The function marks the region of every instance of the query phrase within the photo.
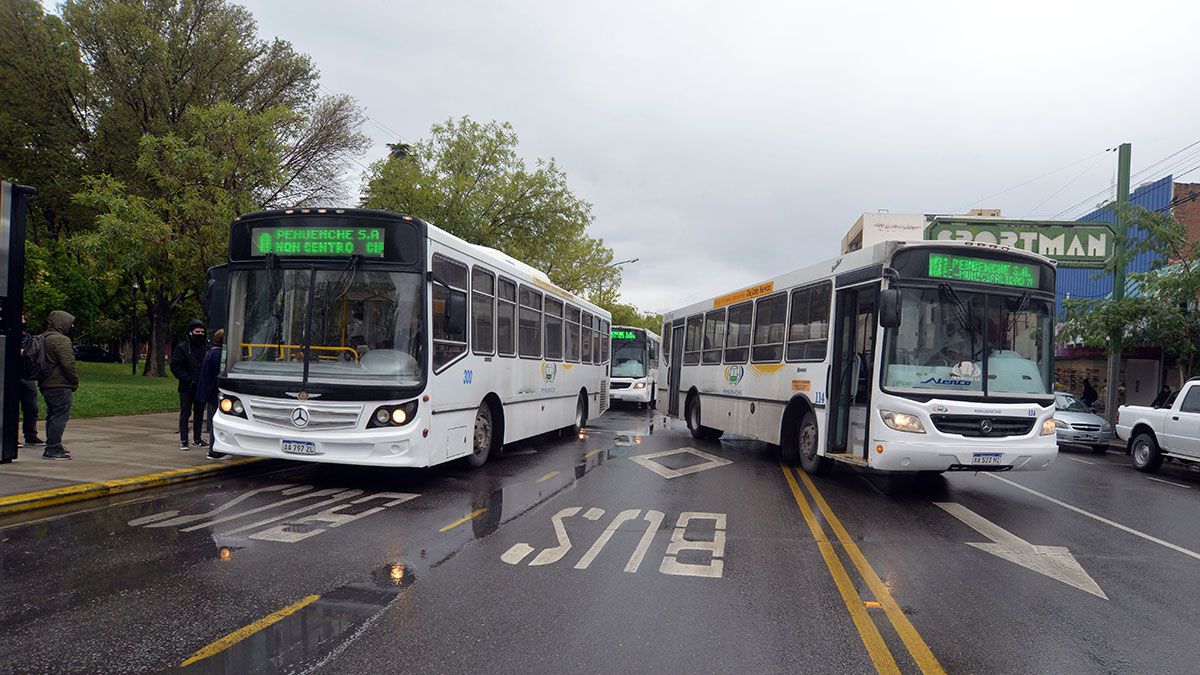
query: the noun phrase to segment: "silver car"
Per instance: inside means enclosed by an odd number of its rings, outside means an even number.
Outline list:
[[[1114,436],[1112,427],[1105,419],[1090,411],[1082,401],[1073,395],[1062,393],[1056,393],[1056,409],[1054,415],[1058,445],[1076,445],[1089,447],[1093,453],[1101,454],[1107,451],[1110,442]]]

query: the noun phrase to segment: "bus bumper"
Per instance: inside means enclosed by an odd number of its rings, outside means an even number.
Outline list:
[[[1058,449],[1053,436],[1046,436],[1034,441],[1023,439],[976,445],[966,448],[926,443],[889,440],[872,441],[868,466],[876,470],[900,472],[927,471],[1032,471],[1048,469],[1057,457]]]
[[[404,427],[373,429],[345,429],[325,432],[301,431],[250,422],[242,418],[218,412],[214,419],[214,451],[239,456],[246,456],[314,462],[386,467],[427,467],[433,464],[429,455],[433,444],[421,436],[425,420],[419,415]],[[284,440],[310,442],[316,454],[304,454],[282,451]]]
[[[610,399],[623,402],[648,403],[652,397],[652,389],[649,385],[640,389],[629,388],[619,389],[610,389],[609,392]]]

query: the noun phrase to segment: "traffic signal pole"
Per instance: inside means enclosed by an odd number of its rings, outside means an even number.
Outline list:
[[[1119,146],[1117,181],[1116,206],[1114,228],[1116,235],[1114,257],[1119,263],[1115,268],[1113,273],[1112,300],[1118,301],[1124,298],[1126,282],[1126,265],[1125,257],[1128,226],[1124,213],[1129,201],[1131,144],[1124,143]],[[1109,343],[1107,373],[1107,384],[1105,400],[1105,414],[1111,423],[1115,424],[1118,405],[1118,391],[1120,384],[1120,371],[1123,333],[1118,329],[1109,334]]]

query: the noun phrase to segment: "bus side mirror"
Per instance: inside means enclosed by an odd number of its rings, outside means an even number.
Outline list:
[[[881,327],[886,328],[898,328],[901,322],[901,298],[899,289],[887,289],[880,292],[879,307],[879,319]]]
[[[447,335],[466,335],[466,324],[467,308],[465,295],[460,295],[452,292],[446,299],[444,314],[446,331]]]

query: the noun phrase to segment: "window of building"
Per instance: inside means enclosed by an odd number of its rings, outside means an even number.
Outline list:
[[[767,362],[777,362],[782,360],[787,306],[787,295],[782,293],[756,300],[757,306],[754,323],[754,332],[752,354],[752,361],[756,363]]]
[[[517,289],[515,282],[502,277],[498,281],[497,334],[498,353],[503,356],[515,356],[516,349],[515,332]]]
[[[725,363],[745,363],[748,359],[751,334],[751,323],[753,311],[753,304],[749,301],[729,308],[726,335],[724,359]]]
[[[722,352],[724,344],[724,338],[726,315],[726,309],[710,311],[705,317],[702,351],[702,364],[720,364],[722,360]]]
[[[435,374],[467,351],[466,324],[467,326],[466,303],[468,288],[468,266],[436,254],[433,258],[432,270],[437,277],[450,286],[434,283],[432,292],[433,344],[433,367]],[[454,332],[448,329],[455,325],[460,326],[461,330]]]
[[[476,266],[472,271],[472,332],[473,350],[479,354],[493,354],[495,347],[495,278],[492,273]]]
[[[519,353],[521,357],[538,358],[542,355],[542,293],[522,285],[519,290],[519,318],[518,337]]]
[[[831,284],[825,283],[814,286],[793,290],[791,294],[791,307],[786,355],[787,361],[820,360],[825,358],[827,349],[831,292]]]

